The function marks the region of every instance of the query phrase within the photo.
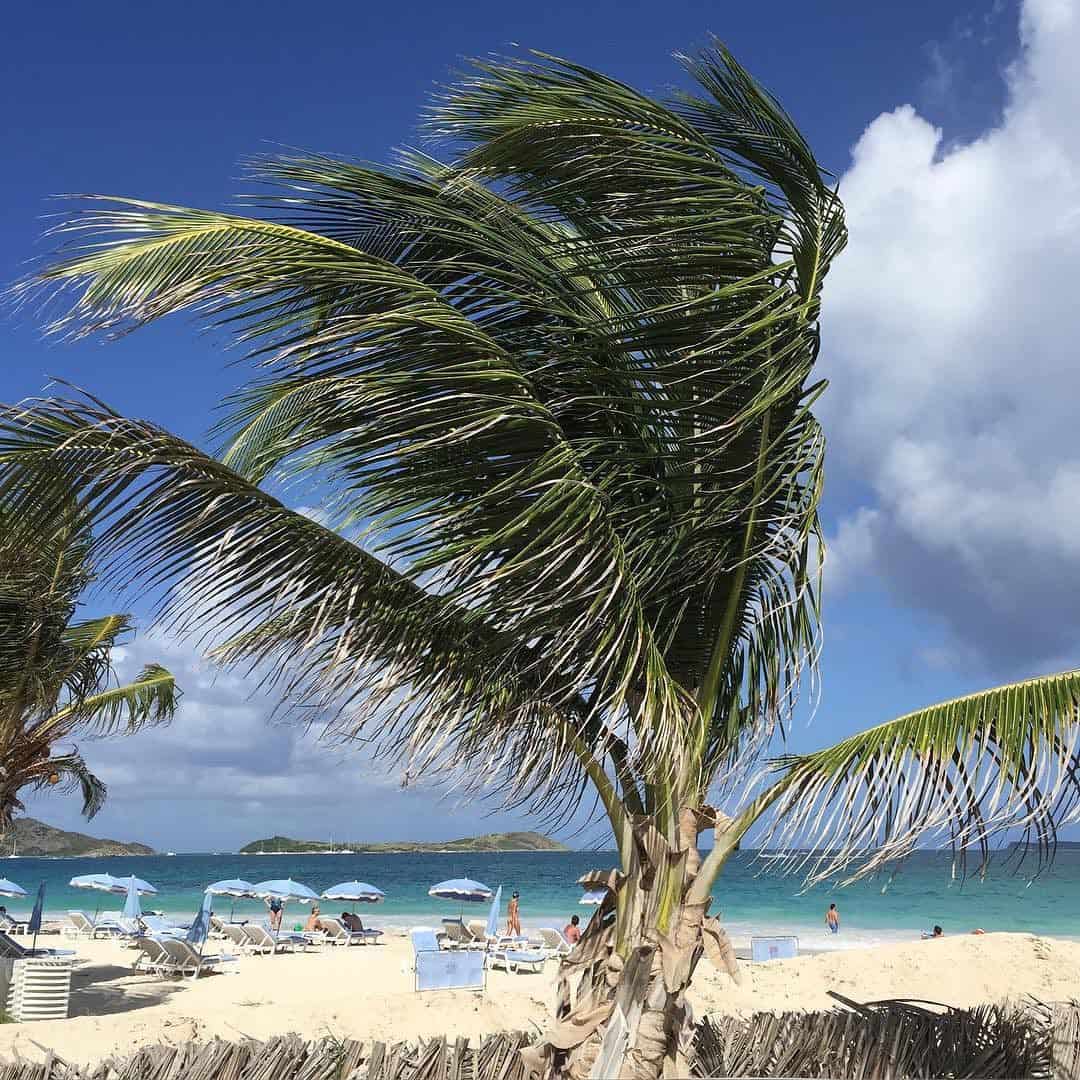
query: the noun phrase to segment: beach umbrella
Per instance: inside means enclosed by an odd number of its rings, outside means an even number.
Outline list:
[[[254,887],[255,895],[265,899],[276,899],[281,901],[283,914],[285,905],[292,899],[303,903],[319,900],[319,896],[308,886],[290,879],[275,879],[257,883]]]
[[[491,905],[485,930],[485,933],[488,938],[494,938],[497,934],[498,923],[502,890],[502,884],[497,889]]]
[[[607,890],[594,890],[586,891],[579,900],[579,905],[585,905],[598,906],[602,904],[606,896]]]
[[[470,879],[464,878],[444,881],[433,886],[428,890],[429,895],[437,898],[473,902],[482,902],[489,901],[493,895],[492,890],[484,884]]]
[[[308,886],[290,879],[276,879],[258,883],[253,886],[254,895],[264,898],[276,898],[286,902],[292,900],[303,902],[317,901],[320,897]]]
[[[430,896],[442,899],[456,900],[460,902],[486,902],[492,898],[492,890],[484,884],[464,877],[463,879],[451,879],[432,886],[428,891]]]
[[[76,888],[81,888],[118,894],[126,894],[133,882],[135,888],[140,896],[151,895],[156,895],[158,890],[154,886],[142,879],[132,876],[118,878],[106,873],[76,876],[70,880],[69,885]]]
[[[39,885],[35,902],[28,924],[28,931],[34,935],[33,941],[32,952],[36,952],[36,940],[41,928],[45,893],[45,883],[43,880]]]
[[[226,879],[207,886],[205,892],[214,895],[224,895],[233,899],[230,908],[230,923],[233,919],[236,898],[255,897],[255,885],[242,879]]]
[[[213,896],[208,890],[204,894],[202,904],[185,937],[188,942],[194,946],[198,946],[201,956],[202,950],[209,933]]]
[[[25,889],[13,882],[5,878],[0,878],[0,896],[17,899],[25,897],[28,895]]]
[[[135,884],[135,878],[129,878],[127,894],[123,910],[123,915],[128,918],[137,920],[141,919],[142,911],[140,903],[138,890]]]
[[[354,880],[337,884],[323,892],[322,897],[328,900],[351,902],[355,911],[355,903],[377,903],[385,899],[385,893],[376,887],[367,883]]]

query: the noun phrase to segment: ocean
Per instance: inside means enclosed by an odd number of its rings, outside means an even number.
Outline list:
[[[486,917],[488,904],[457,904],[428,897],[427,890],[434,883],[453,877],[470,877],[503,890],[503,918],[511,891],[519,890],[524,926],[564,925],[575,912],[585,921],[593,909],[577,905],[581,890],[574,881],[587,870],[616,865],[612,852],[579,852],[240,856],[188,854],[87,859],[3,858],[0,873],[34,894],[40,881],[46,882],[46,910],[55,917],[70,909],[119,910],[123,898],[71,888],[67,882],[76,875],[105,872],[120,876],[135,874],[157,887],[158,895],[144,899],[143,907],[190,919],[200,904],[203,887],[214,881],[236,877],[251,881],[291,877],[321,892],[340,881],[357,879],[376,885],[386,893],[386,902],[357,908],[367,924],[392,928],[437,921],[446,916]],[[822,885],[804,893],[798,877],[763,872],[766,865],[751,852],[735,853],[714,889],[713,909],[737,941],[753,934],[794,933],[803,947],[830,948],[914,939],[921,931],[939,923],[948,935],[978,928],[1080,938],[1080,849],[1061,850],[1052,868],[1031,881],[996,864],[985,879],[952,880],[947,852],[916,852],[895,874],[843,888]],[[824,912],[835,901],[841,913],[841,933],[835,937],[825,934]],[[265,914],[258,901],[237,901],[236,916]],[[5,901],[12,914],[27,914],[31,902]],[[231,901],[221,896],[214,908],[227,917]],[[305,909],[296,904],[287,911],[286,924]],[[324,902],[327,913],[347,906]]]

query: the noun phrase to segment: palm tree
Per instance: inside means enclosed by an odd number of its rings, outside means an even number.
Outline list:
[[[112,651],[132,630],[131,616],[118,614],[73,621],[79,597],[94,579],[88,563],[90,536],[86,530],[57,524],[56,508],[71,504],[69,500],[54,503],[54,518],[44,530],[20,527],[12,518],[7,498],[0,500],[0,833],[9,827],[15,814],[25,809],[19,795],[26,788],[45,789],[59,784],[82,791],[84,815],[91,817],[101,808],[106,796],[105,784],[92,773],[78,750],[57,751],[57,746],[76,734],[96,735],[133,732],[147,725],[167,722],[173,715],[179,694],[172,675],[160,665],[147,665],[136,680],[121,686],[115,678]],[[7,486],[16,480],[15,472],[0,471]]]
[[[0,430],[0,457],[26,472],[19,513],[36,521],[57,487],[72,486],[97,533],[98,556],[127,579],[170,592],[167,614],[176,630],[199,634],[220,662],[260,672],[301,715],[329,716],[329,730],[407,765],[562,820],[592,793],[611,826],[620,865],[582,879],[608,896],[563,970],[559,1012],[533,1064],[584,1077],[602,1048],[604,1076],[678,1073],[690,978],[703,951],[734,971],[731,945],[707,906],[717,874],[755,822],[778,844],[823,852],[790,857],[809,878],[867,874],[943,832],[964,852],[1015,826],[1047,848],[1077,800],[1076,718],[1080,673],[1039,679],[914,712],[815,753],[762,762],[768,746],[783,736],[802,674],[817,660],[823,436],[813,414],[821,286],[846,237],[841,205],[792,120],[719,44],[682,61],[699,88],[661,101],[560,58],[483,63],[436,101],[430,121],[446,162],[412,151],[385,169],[310,154],[258,162],[260,216],[243,216],[129,200],[96,200],[62,229],[73,245],[36,280],[71,298],[51,326],[57,332],[123,331],[185,308],[237,333],[260,373],[229,399],[218,458],[87,397],[40,400],[8,412]],[[286,482],[319,508],[316,521],[282,502]]]

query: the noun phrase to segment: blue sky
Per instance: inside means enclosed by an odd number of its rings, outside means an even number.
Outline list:
[[[544,5],[327,4],[307,11],[286,3],[19,5],[6,13],[0,118],[8,166],[0,175],[0,280],[11,281],[48,248],[39,238],[58,192],[104,192],[218,208],[242,189],[240,160],[284,145],[383,160],[394,146],[415,141],[415,121],[427,95],[467,57],[524,45],[564,55],[649,90],[680,79],[669,54],[718,34],[794,114],[848,201],[853,243],[827,286],[822,367],[834,384],[821,410],[831,442],[824,522],[830,539],[823,694],[813,725],[798,724],[791,745],[805,750],[931,700],[1077,661],[1080,463],[1073,446],[1075,308],[1065,284],[1075,272],[1080,142],[1072,125],[1080,84],[1068,56],[1080,41],[1080,17],[1069,0],[890,6],[846,2],[755,7],[685,2]],[[176,667],[189,691],[174,730],[82,748],[110,783],[113,798],[92,829],[177,849],[230,847],[268,833],[366,838],[444,837],[525,824],[522,819],[443,801],[428,788],[399,791],[397,778],[354,758],[326,752],[289,727],[266,724],[270,705],[234,676],[215,677],[184,647],[144,635],[127,651],[126,666],[158,656]],[[215,341],[178,319],[110,344],[45,342],[26,313],[0,323],[0,401],[39,391],[50,373],[84,385],[126,414],[149,417],[198,442],[212,422],[214,404],[243,377]],[[33,813],[77,828],[77,806],[55,798],[33,802]],[[144,782],[147,759],[171,778],[151,795]]]

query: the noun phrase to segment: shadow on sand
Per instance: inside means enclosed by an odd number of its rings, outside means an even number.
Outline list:
[[[122,1013],[163,1004],[184,987],[188,980],[168,979],[143,971],[133,971],[132,967],[113,964],[92,964],[76,968],[72,975],[70,1016],[102,1015]]]

